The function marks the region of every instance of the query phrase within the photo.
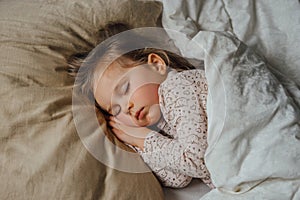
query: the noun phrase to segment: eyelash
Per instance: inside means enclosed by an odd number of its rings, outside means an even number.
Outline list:
[[[127,94],[129,90],[129,85],[130,87],[129,82],[127,82],[125,86],[126,87],[124,93],[125,94]]]
[[[123,95],[127,94],[129,90],[130,86],[129,82],[127,82],[125,86],[125,88],[124,93],[122,90]],[[119,115],[121,111],[121,110],[120,106],[117,107],[119,108],[116,114],[113,113],[114,108],[113,110],[112,108],[112,115],[115,116]]]

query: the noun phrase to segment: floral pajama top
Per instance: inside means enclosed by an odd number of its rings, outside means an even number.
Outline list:
[[[203,182],[213,189],[214,187],[211,182],[210,175],[205,165],[204,156],[207,146],[207,125],[206,104],[208,89],[204,71],[199,68],[194,70],[186,70],[178,73],[174,70],[170,71],[165,81],[159,86],[159,102],[163,118],[157,125],[158,129],[150,132],[147,136],[144,143],[144,151],[138,151],[143,159],[162,183],[164,186],[175,187],[183,187],[189,184],[192,178],[201,178]]]

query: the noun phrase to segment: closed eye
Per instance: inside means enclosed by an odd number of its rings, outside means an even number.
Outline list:
[[[126,83],[122,85],[121,90],[121,94],[125,95],[126,94],[128,93],[130,84],[129,85],[129,81],[126,82]]]
[[[117,86],[116,90],[118,94],[122,96],[122,95],[126,95],[129,91],[130,87],[130,85],[129,81],[127,81]],[[110,110],[112,115],[115,116],[119,115],[121,112],[121,106],[116,104],[117,105],[113,105]]]

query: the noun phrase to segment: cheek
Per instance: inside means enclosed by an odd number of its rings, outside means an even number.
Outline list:
[[[159,84],[146,84],[138,88],[134,91],[133,92],[130,99],[133,103],[141,104],[141,103],[154,105],[152,104],[158,104],[159,102],[158,92]]]

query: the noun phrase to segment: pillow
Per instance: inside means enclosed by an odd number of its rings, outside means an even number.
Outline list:
[[[74,80],[67,76],[66,69],[67,65],[66,60],[72,54],[91,49],[97,42],[96,32],[109,21],[117,21],[121,20],[130,23],[135,27],[156,26],[161,12],[161,4],[153,2],[146,2],[130,0],[92,0],[88,1],[76,0],[49,0],[45,1],[29,0],[24,1],[12,0],[5,0],[0,2],[0,93],[1,106],[0,171],[1,178],[0,189],[1,198],[6,199],[99,199],[164,199],[160,184],[151,172],[137,174],[118,171],[106,166],[93,157],[86,149],[78,136],[72,113],[72,88]]]

